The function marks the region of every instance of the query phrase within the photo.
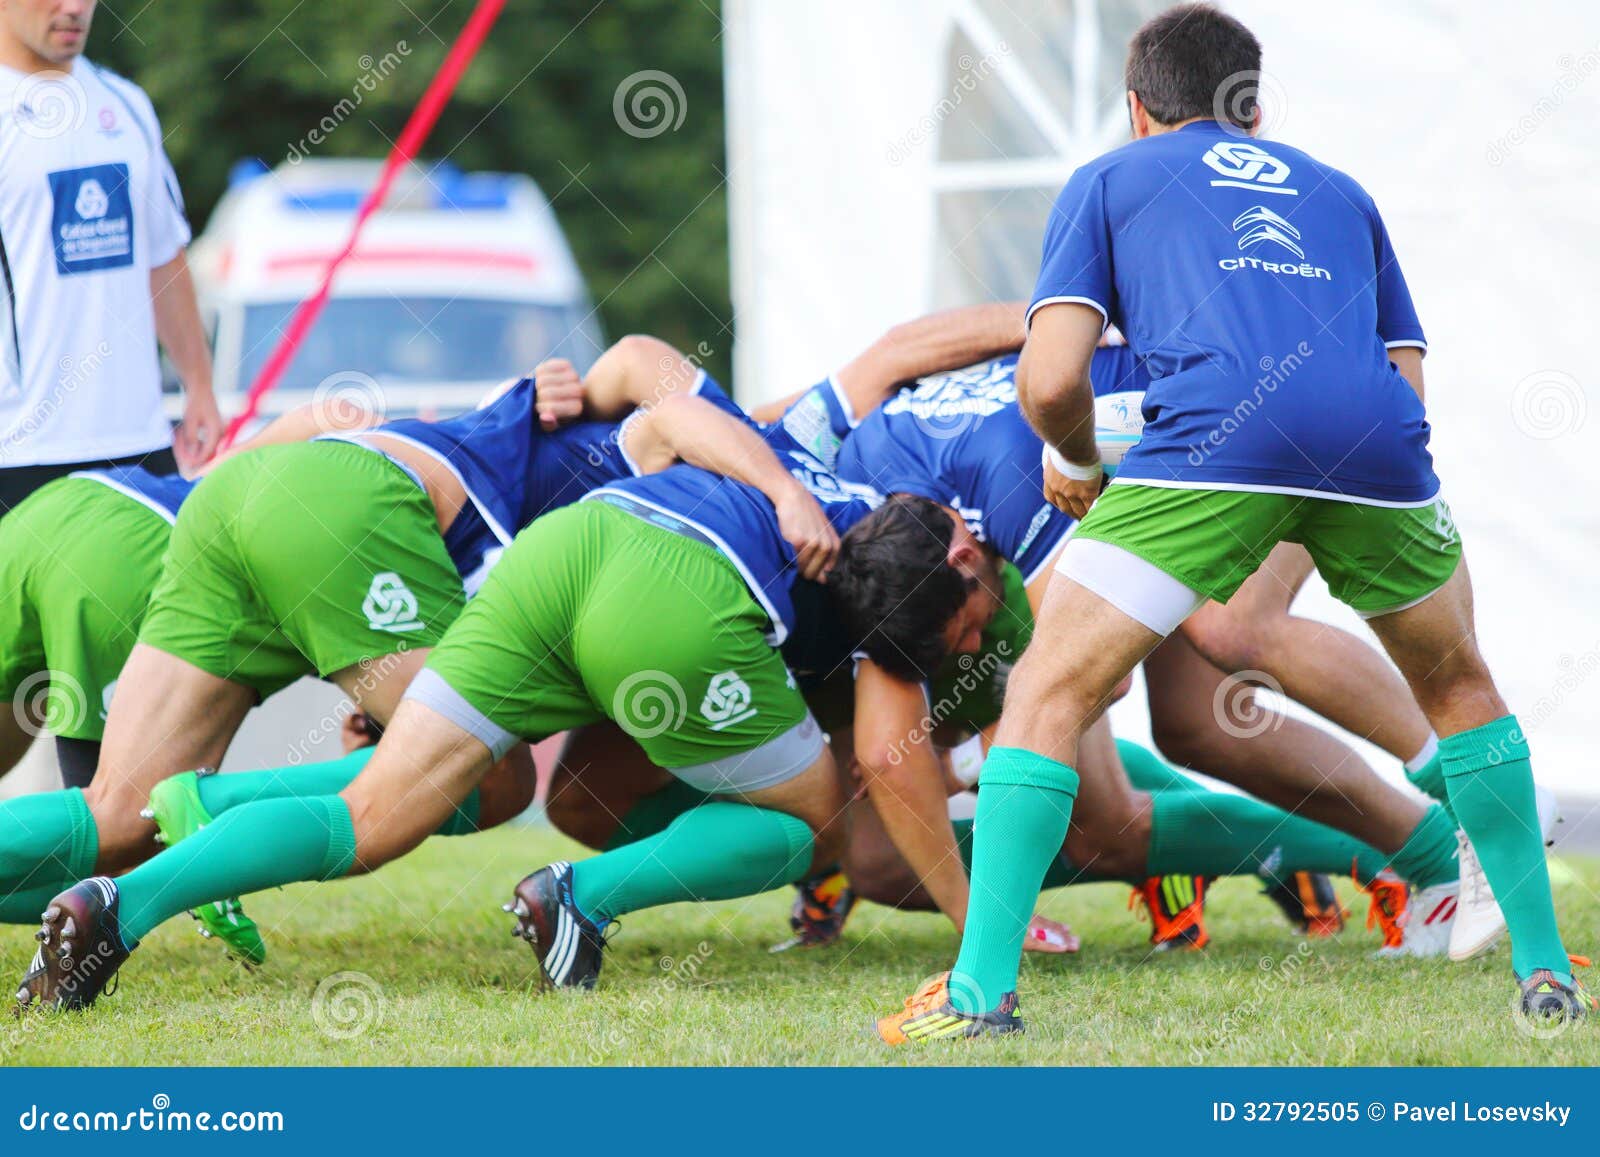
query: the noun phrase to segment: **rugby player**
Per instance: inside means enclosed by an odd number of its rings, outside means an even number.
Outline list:
[[[599,974],[603,923],[624,912],[678,900],[746,895],[797,879],[819,859],[838,856],[829,828],[844,803],[829,751],[776,647],[811,616],[838,616],[871,660],[908,678],[920,678],[991,611],[950,558],[956,526],[934,503],[899,498],[874,509],[877,495],[836,481],[802,453],[777,472],[806,486],[844,539],[825,587],[808,593],[774,506],[758,488],[684,465],[614,483],[539,519],[520,534],[413,680],[365,768],[340,794],[246,803],[119,880],[94,876],[56,897],[46,910],[40,951],[18,994],[20,1003],[74,1008],[91,1003],[145,933],[201,895],[243,893],[298,880],[322,880],[369,871],[412,849],[462,805],[492,763],[523,741],[610,717],[629,729],[656,763],[717,800],[689,812],[654,838],[576,865],[554,864],[522,881],[512,905],[551,982],[590,987]],[[763,487],[781,490],[786,483],[762,476]]]
[[[475,413],[437,423],[405,420],[307,442],[268,445],[222,462],[178,513],[163,569],[111,704],[98,771],[88,789],[42,794],[0,803],[0,897],[93,873],[121,871],[151,854],[157,829],[145,803],[156,783],[191,768],[216,766],[249,707],[304,674],[318,675],[338,685],[365,714],[384,724],[424,659],[521,524],[582,496],[595,482],[628,474],[615,423],[632,406],[655,401],[633,424],[629,442],[657,443],[688,460],[774,485],[781,524],[813,573],[825,568],[838,539],[813,499],[782,469],[763,443],[694,367],[662,361],[655,342],[625,339],[590,369],[591,421],[549,433],[536,412],[536,379],[520,379]],[[331,769],[313,765],[279,771],[274,794],[327,793]],[[531,798],[534,771],[527,751],[508,751],[506,773],[519,788],[503,801],[513,815]],[[453,821],[470,829],[507,817],[479,815],[476,794]],[[333,783],[348,782],[350,770],[332,768]]]
[[[1281,540],[1305,545],[1335,595],[1368,618],[1438,735],[1449,798],[1505,914],[1524,1014],[1566,1020],[1585,1016],[1595,1001],[1575,978],[1555,920],[1525,735],[1500,696],[1473,639],[1471,589],[1458,535],[1432,469],[1422,395],[1423,333],[1373,199],[1350,178],[1288,145],[1252,143],[1256,109],[1222,124],[1212,102],[1227,78],[1260,71],[1260,45],[1241,23],[1206,5],[1182,5],[1147,21],[1130,45],[1126,84],[1134,141],[1077,170],[1052,212],[1017,385],[1026,412],[1053,451],[1045,489],[1059,509],[1083,520],[1063,553],[1038,619],[1043,645],[1030,648],[1011,677],[997,741],[985,763],[977,821],[972,909],[954,970],[929,981],[876,1028],[890,1044],[1020,1031],[1016,983],[1020,944],[1042,875],[1066,835],[1079,785],[1079,743],[1122,679],[1208,598],[1225,603]],[[1093,432],[1090,358],[1106,323],[1127,333],[1152,371],[1144,435],[1107,491]],[[1256,367],[1293,349],[1302,360],[1262,404],[1262,420],[1222,425],[1255,386]]]

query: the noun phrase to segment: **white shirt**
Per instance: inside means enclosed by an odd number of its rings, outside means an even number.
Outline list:
[[[174,259],[191,238],[176,179],[163,148],[159,120],[142,89],[80,57],[69,72],[23,73],[0,65],[0,467],[98,460],[144,453],[171,445],[171,429],[163,414],[149,271]]]

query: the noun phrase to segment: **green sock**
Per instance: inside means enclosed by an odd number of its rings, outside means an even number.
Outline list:
[[[202,805],[214,817],[241,805],[260,800],[289,797],[337,795],[353,780],[372,758],[375,747],[361,748],[338,759],[310,764],[236,773],[202,775],[197,779],[197,787]]]
[[[1451,804],[1444,769],[1444,757],[1441,749],[1421,767],[1414,770],[1407,769],[1405,773],[1409,782],[1420,791],[1440,804],[1446,811],[1455,827],[1460,827]]]
[[[1205,792],[1209,790],[1197,781],[1168,764],[1150,750],[1131,741],[1117,740],[1117,747],[1131,785],[1137,790],[1152,793],[1169,791]]]
[[[1456,824],[1442,806],[1435,805],[1428,808],[1404,846],[1391,859],[1391,865],[1398,874],[1418,889],[1459,880],[1458,845],[1456,839]]]
[[[197,788],[202,805],[214,817],[248,803],[281,798],[338,795],[366,766],[377,748],[373,746],[359,749],[338,759],[311,764],[220,775],[207,775],[197,778]],[[480,794],[475,788],[458,808],[433,834],[444,836],[468,835],[479,831]]]
[[[615,832],[602,850],[611,851],[663,831],[678,817],[710,800],[711,795],[674,778],[669,785],[638,800],[622,818]]]
[[[1558,929],[1536,804],[1533,778],[1525,735],[1513,714],[1476,728],[1440,739],[1446,781],[1455,813],[1473,844],[1491,889],[1506,919],[1511,938],[1513,971],[1523,979],[1540,968],[1552,970],[1564,983],[1571,983],[1571,966]]]
[[[121,899],[119,915],[124,941],[131,947],[167,918],[221,897],[238,896],[299,881],[324,881],[345,875],[355,858],[355,836],[349,811],[343,799],[336,795],[262,800],[234,808],[192,836],[116,880]]]
[[[1344,875],[1353,869],[1364,883],[1386,867],[1390,857],[1346,834],[1247,797],[1213,792],[1202,793],[1166,792],[1153,796],[1153,814],[1147,866],[1150,875],[1187,874],[1210,876],[1254,874],[1277,880],[1299,870]]]
[[[997,1008],[1005,995],[1016,990],[1023,939],[1044,878],[1064,842],[1079,781],[1077,773],[1067,765],[1024,749],[997,746],[990,749],[980,774],[969,907],[959,954],[950,979],[951,1004],[960,1012],[981,1013]]]
[[[43,913],[57,894],[76,881],[36,886],[8,894],[0,898],[0,923],[11,924],[27,924],[38,923]]]
[[[68,789],[19,797],[0,804],[0,918],[6,922],[37,923],[40,908],[27,912],[33,894],[42,888],[52,888],[51,895],[93,873],[98,853],[98,830],[81,789]],[[12,914],[19,904],[24,915]]]
[[[756,894],[802,878],[810,863],[815,838],[807,823],[784,813],[742,804],[713,801],[680,816],[663,832],[573,865],[573,898],[579,909],[600,925],[629,912],[677,901],[730,899]]]

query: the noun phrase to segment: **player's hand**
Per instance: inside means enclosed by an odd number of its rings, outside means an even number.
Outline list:
[[[571,362],[562,358],[553,358],[540,363],[534,369],[535,405],[541,427],[549,432],[563,424],[577,420],[583,414],[584,388],[582,379]]]
[[[787,489],[775,506],[782,536],[796,550],[796,565],[802,576],[813,581],[821,581],[832,568],[840,546],[840,538],[813,495],[798,483]]]
[[[209,390],[187,393],[183,418],[174,435],[174,456],[181,471],[188,476],[209,461],[217,451],[224,427],[214,396]]]
[[[1024,950],[1052,954],[1076,953],[1081,947],[1080,939],[1066,924],[1036,915],[1030,921],[1024,941]]]
[[[1082,481],[1067,478],[1057,470],[1047,457],[1044,466],[1044,495],[1050,503],[1075,519],[1081,520],[1098,497],[1105,483],[1103,470],[1098,470],[1092,479]]]

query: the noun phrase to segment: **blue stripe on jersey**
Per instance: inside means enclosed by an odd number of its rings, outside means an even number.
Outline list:
[[[1387,346],[1422,346],[1425,338],[1381,217],[1371,197],[1352,178],[1279,141],[1257,142],[1206,121],[1123,146],[1076,170],[1062,192],[1048,221],[1041,269],[1030,314],[1061,300],[1091,304],[1119,327],[1151,372],[1142,440],[1124,460],[1117,478],[1155,485],[1287,492],[1390,505],[1426,505],[1439,491],[1428,446],[1429,428],[1420,399],[1389,361]]]
[[[199,482],[185,479],[177,474],[159,475],[137,466],[118,466],[99,470],[75,472],[70,476],[97,481],[146,506],[170,523],[175,522],[180,507]]]
[[[1054,552],[1074,521],[1043,499],[1042,443],[1020,412],[1015,385],[1016,354],[955,371],[926,377],[864,418],[843,444],[838,459],[839,474],[887,493],[917,494],[957,510],[976,534],[1031,580]],[[1149,378],[1127,346],[1098,348],[1090,366],[1096,395],[1143,389]]]

